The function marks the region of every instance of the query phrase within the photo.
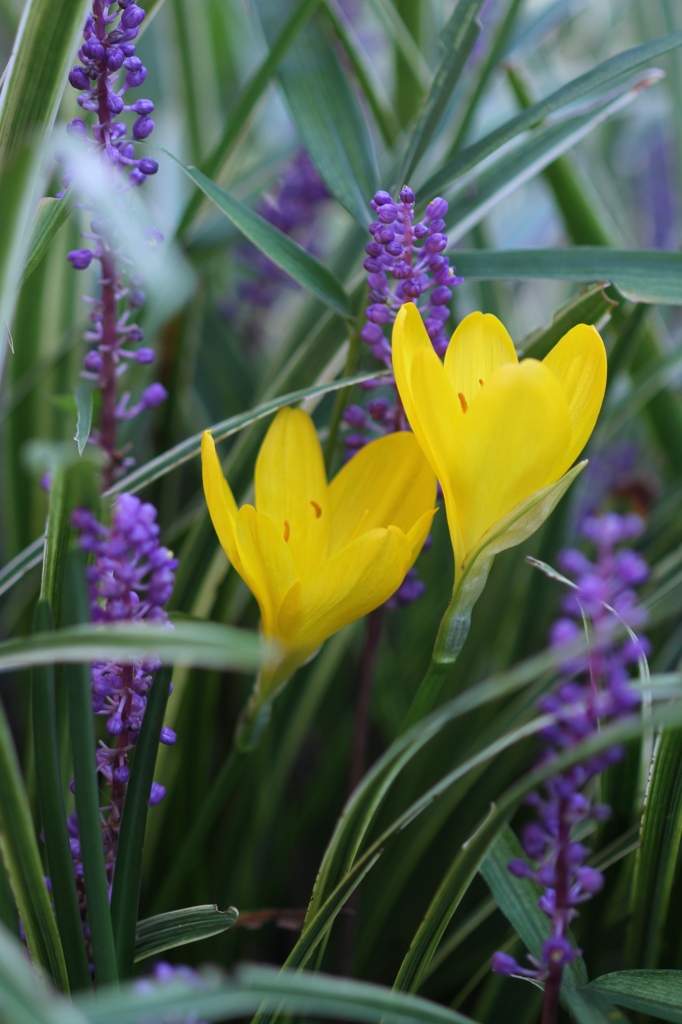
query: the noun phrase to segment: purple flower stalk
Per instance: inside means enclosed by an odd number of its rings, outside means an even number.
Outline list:
[[[111,187],[115,194],[141,184],[159,169],[156,160],[136,154],[134,142],[146,139],[154,129],[152,100],[140,99],[126,103],[128,91],[144,83],[147,71],[135,53],[135,39],[146,13],[131,0],[94,0],[83,33],[84,42],[78,54],[81,63],[71,70],[68,82],[82,94],[77,99],[83,110],[94,114],[96,119],[89,127],[83,119],[76,118],[66,127],[71,135],[89,142],[109,168]],[[107,457],[104,473],[104,485],[108,488],[130,462],[117,449],[117,424],[161,403],[168,396],[160,383],[149,386],[132,406],[128,392],[118,397],[118,380],[130,362],[146,365],[155,359],[151,348],[138,347],[145,335],[133,318],[146,300],[139,279],[127,275],[128,258],[116,239],[115,226],[107,219],[95,216],[85,237],[90,245],[70,252],[67,257],[74,269],[84,270],[96,259],[101,265],[98,297],[85,299],[91,305],[90,326],[83,337],[92,346],[84,358],[83,376],[96,382],[102,393],[100,429],[92,431],[91,442],[98,444]],[[129,139],[127,126],[118,116],[124,112],[136,114]],[[160,233],[153,228],[151,242],[162,240]]]
[[[631,669],[648,651],[648,640],[643,636],[623,640],[617,632],[618,617],[634,631],[645,623],[645,612],[637,603],[636,587],[647,580],[649,569],[642,557],[624,545],[641,534],[644,524],[638,516],[610,514],[586,517],[581,528],[582,536],[594,546],[596,557],[591,561],[581,550],[569,549],[560,554],[560,566],[576,585],[562,601],[562,615],[552,626],[549,644],[559,650],[579,638],[583,630],[583,615],[590,621],[590,649],[584,657],[572,659],[563,666],[564,676],[556,690],[540,700],[540,710],[553,719],[541,733],[545,745],[539,764],[551,763],[561,752],[577,746],[603,725],[631,714],[639,704],[639,694],[632,685]],[[618,745],[552,777],[527,800],[537,817],[522,830],[522,844],[529,861],[518,859],[508,865],[513,876],[532,879],[545,889],[538,905],[551,921],[551,934],[542,947],[541,960],[530,957],[531,967],[524,967],[506,953],[494,954],[491,968],[498,973],[537,979],[545,982],[544,1024],[555,1022],[563,968],[581,953],[572,946],[567,929],[578,913],[576,908],[599,891],[605,882],[602,873],[586,864],[590,849],[574,839],[574,829],[583,822],[604,820],[610,813],[608,806],[592,804],[584,792],[587,782],[625,755]]]
[[[77,509],[72,516],[73,525],[80,531],[79,543],[82,549],[94,556],[87,573],[92,621],[101,623],[150,621],[171,629],[164,606],[171,596],[178,562],[169,550],[159,544],[160,527],[156,521],[156,508],[129,494],[120,494],[114,506],[110,528],[101,523],[86,509]],[[97,768],[111,789],[111,798],[104,829],[105,854],[110,885],[113,877],[121,817],[130,773],[129,758],[138,738],[154,671],[161,666],[155,659],[122,665],[106,661],[92,664],[93,709],[95,714],[106,716],[106,731],[116,741],[112,747],[101,741],[97,756]],[[164,787],[154,782],[149,805],[159,803],[165,795]],[[163,728],[160,742],[172,745],[177,738],[170,728]]]
[[[420,308],[428,334],[438,355],[444,355],[449,340],[445,326],[450,314],[447,306],[452,297],[452,288],[462,283],[444,252],[449,242],[444,232],[448,203],[440,197],[431,200],[421,221],[414,223],[415,194],[408,186],[404,186],[396,203],[384,189],[375,193],[370,205],[378,218],[368,226],[373,239],[366,246],[366,258],[363,265],[368,274],[367,322],[359,335],[369,347],[373,356],[388,368],[392,367],[391,344],[386,332],[391,328],[399,309],[404,303],[413,302]],[[378,387],[387,388],[388,393],[374,396],[362,406],[355,404],[347,407],[343,417],[348,429],[344,441],[348,458],[374,437],[409,428],[393,379],[370,381],[361,387],[372,392]],[[389,608],[410,604],[422,595],[426,587],[411,568],[400,588],[387,604]]]

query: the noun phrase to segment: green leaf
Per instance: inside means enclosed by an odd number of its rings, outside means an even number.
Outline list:
[[[26,280],[38,265],[47,251],[53,239],[68,218],[76,203],[77,195],[75,188],[70,188],[61,199],[46,197],[40,199],[32,222],[29,229],[29,239],[25,255],[22,276],[22,282]]]
[[[304,146],[309,152],[320,175],[334,197],[361,224],[366,225],[371,220],[369,202],[379,185],[377,164],[371,137],[361,108],[335,50],[318,23],[314,22],[302,31],[280,67],[279,77],[290,110]],[[266,34],[270,31],[268,19],[264,19]]]
[[[61,783],[61,772],[58,747],[53,664],[33,668],[31,680],[31,704],[33,719],[34,753],[37,789],[51,889],[70,987],[74,989],[89,987],[91,982],[74,874],[74,865],[66,822],[67,818]],[[37,605],[34,626],[37,632],[51,630],[52,618],[49,603],[42,599]]]
[[[483,280],[494,279],[552,279],[568,281],[609,281],[627,298],[638,302],[682,305],[682,254],[655,250],[627,250],[593,246],[581,246],[571,248],[492,251],[457,251],[457,270],[467,278]]]
[[[590,983],[585,990],[586,993],[595,992],[603,995],[620,1005],[668,1021],[682,1023],[682,971],[668,970],[645,970],[618,971],[601,976]]]
[[[446,229],[450,243],[457,242],[499,202],[547,167],[611,116],[621,111],[642,93],[644,84],[649,85],[658,80],[649,76],[644,83],[638,80],[628,89],[595,111],[564,119],[558,123],[539,129],[510,151],[506,150],[498,159],[467,179],[466,184],[458,188],[450,203]],[[457,266],[461,263],[456,254]]]
[[[649,783],[640,832],[640,845],[637,853],[631,893],[631,915],[628,927],[627,962],[644,964],[647,968],[656,964],[670,907],[670,898],[682,834],[682,730],[664,731],[658,740],[649,778]]]
[[[452,182],[478,166],[483,160],[522,132],[535,127],[551,114],[586,95],[594,93],[594,98],[608,90],[621,85],[632,72],[647,65],[654,59],[682,45],[682,31],[630,48],[575,79],[489,133],[475,143],[461,151],[456,157],[428,179],[420,188],[427,195],[434,195]]]
[[[137,925],[135,944],[135,963],[171,949],[187,945],[222,933],[235,925],[240,914],[234,906],[222,912],[214,903],[170,912],[141,920]]]
[[[564,335],[575,326],[579,324],[600,325],[609,318],[614,309],[614,302],[606,294],[601,284],[596,284],[588,287],[572,297],[554,313],[550,324],[538,328],[523,338],[518,346],[524,357],[543,359]]]
[[[60,989],[67,991],[69,986],[66,966],[48,893],[44,879],[44,874],[26,792],[4,707],[0,703],[0,848],[23,927],[29,952],[36,970],[47,969]]]
[[[216,178],[238,141],[248,121],[281,62],[297,36],[321,0],[302,0],[274,40],[267,56],[255,72],[241,93],[227,121],[222,136],[209,156],[202,164],[201,171],[210,179]],[[194,218],[201,205],[201,196],[195,193],[188,203],[180,221],[177,234],[182,235]]]
[[[442,32],[442,44],[445,52],[430,89],[414,125],[399,177],[401,183],[409,181],[415,169],[423,157],[441,121],[447,106],[459,81],[465,65],[480,32],[481,27],[477,19],[483,0],[460,0]]]
[[[11,640],[0,644],[0,672],[50,663],[86,663],[96,660],[130,661],[136,658],[149,659],[157,657],[165,664],[183,663],[208,668],[230,669],[234,671],[251,672],[258,668],[267,650],[255,632],[209,622],[177,621],[172,631],[152,624],[122,622],[109,626],[86,624],[72,626],[59,630]]]
[[[397,993],[378,985],[320,974],[300,973],[281,973],[275,968],[252,965],[236,966],[228,980],[218,971],[202,971],[200,982],[191,984],[173,981],[151,986],[142,994],[132,986],[100,991],[97,998],[78,998],[77,1009],[93,1024],[138,1024],[142,1014],[145,1019],[194,1016],[211,1021],[246,1016],[256,1011],[264,1000],[288,1013],[310,1017],[329,1017],[377,1024],[385,1019],[388,1024],[472,1024],[470,1019],[448,1008],[421,998]]]
[[[136,930],[144,842],[149,802],[164,716],[170,691],[170,672],[165,669],[157,673],[150,691],[138,740],[136,746],[121,821],[118,848],[111,895],[111,915],[117,958],[119,978],[132,976],[135,956]]]
[[[564,771],[567,767],[590,758],[594,753],[638,737],[650,728],[655,728],[664,721],[672,728],[682,721],[682,708],[670,705],[654,711],[650,719],[632,718],[607,727],[571,750],[566,750],[550,762],[538,766],[503,793],[493,806],[490,812],[458,854],[443,879],[427,910],[401,966],[395,985],[410,992],[417,990],[447,926],[495,839],[525,797],[547,779]]]
[[[2,340],[0,368],[4,359],[6,330],[11,318],[29,236],[29,225],[37,203],[41,180],[45,172],[43,148],[53,126],[71,63],[90,5],[89,0],[27,0],[12,49],[5,82],[0,95],[0,192],[3,198],[0,216],[0,236],[3,241],[0,263],[0,336]]]
[[[90,435],[93,411],[93,399],[95,387],[94,381],[82,380],[75,387],[75,398],[77,409],[77,425],[74,439],[77,443],[79,455],[82,455]]]
[[[342,285],[326,266],[302,247],[259,215],[231,196],[198,170],[184,165],[169,153],[167,153],[246,238],[295,281],[315,294],[327,305],[342,316],[350,316],[350,303]]]
[[[64,673],[68,694],[68,712],[79,841],[94,973],[99,984],[114,983],[117,979],[117,966],[109,904],[108,881],[106,872],[99,793],[99,782],[95,754],[97,748],[94,727],[90,664],[84,663],[69,667]],[[89,615],[88,600],[85,584],[85,564],[81,551],[72,551],[67,560],[65,579],[66,598],[64,604],[66,622],[77,622]],[[92,651],[89,661],[100,657]],[[55,634],[42,634],[47,638]]]
[[[59,998],[48,986],[42,984],[27,959],[24,945],[14,938],[7,929],[0,925],[0,1002],[3,1019],[9,1024],[86,1024],[86,1020],[72,1004]]]
[[[38,145],[47,138],[53,126],[72,62],[90,6],[90,0],[29,0],[24,6],[3,89],[0,95],[0,152],[6,160],[22,149],[27,139]]]

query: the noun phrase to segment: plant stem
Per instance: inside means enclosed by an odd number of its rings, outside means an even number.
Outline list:
[[[376,662],[383,618],[383,606],[370,613],[366,641],[361,665],[355,717],[353,740],[350,763],[349,780],[349,795],[354,790],[364,774],[369,734],[371,704]]]

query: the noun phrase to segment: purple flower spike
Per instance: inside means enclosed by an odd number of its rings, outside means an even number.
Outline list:
[[[644,523],[636,517],[611,514],[587,517],[581,525],[581,534],[595,546],[596,557],[593,562],[583,552],[571,549],[560,553],[559,564],[576,584],[562,602],[564,613],[550,631],[550,645],[557,650],[577,640],[583,632],[583,614],[590,619],[591,647],[584,657],[567,659],[563,667],[564,676],[554,691],[541,698],[539,709],[553,720],[542,732],[545,748],[538,763],[546,764],[565,750],[575,748],[604,725],[636,712],[640,698],[631,683],[629,667],[633,662],[633,642],[615,631],[617,620],[608,607],[615,609],[632,629],[644,623],[644,612],[637,604],[633,587],[647,580],[648,568],[640,554],[619,546],[641,533]],[[571,944],[567,929],[577,914],[577,907],[600,891],[605,883],[603,873],[585,863],[591,850],[573,838],[573,829],[590,821],[604,821],[610,808],[590,803],[584,789],[595,776],[625,755],[622,747],[615,747],[549,779],[528,801],[538,818],[525,825],[521,843],[530,862],[515,859],[508,866],[512,876],[532,879],[545,889],[537,904],[551,922],[551,934],[542,947],[541,961],[534,971],[521,973],[546,983],[546,990],[558,991],[564,967],[581,954]],[[493,959],[493,969],[502,974],[520,973],[510,969],[507,954],[497,953]],[[649,645],[645,636],[634,645],[639,653]]]
[[[171,628],[164,607],[171,595],[177,561],[169,550],[160,544],[156,508],[125,492],[119,496],[112,510],[111,526],[102,525],[87,509],[75,509],[71,523],[80,533],[79,544],[93,559],[87,570],[91,615],[93,622],[152,622],[162,627]],[[116,741],[114,746],[101,745],[97,752],[97,769],[110,787],[111,797],[103,833],[108,877],[111,885],[116,856],[121,816],[130,772],[128,762],[140,732],[153,673],[159,666],[156,660],[138,660],[127,666],[105,661],[94,663],[91,672],[94,713],[106,718],[106,732]],[[163,727],[160,742],[171,745],[177,740],[173,729]],[[165,794],[164,788],[155,782],[149,804],[159,803]]]
[[[80,63],[71,70],[68,82],[81,93],[77,99],[83,110],[96,116],[90,128],[82,117],[72,120],[67,129],[70,135],[88,141],[100,155],[114,195],[142,184],[159,170],[157,161],[147,156],[136,157],[135,141],[146,139],[154,129],[152,100],[141,98],[130,103],[127,92],[146,79],[146,69],[135,53],[134,39],[145,16],[144,9],[131,1],[94,0],[83,33],[83,43],[78,55]],[[102,393],[100,429],[93,429],[89,441],[99,446],[107,458],[103,473],[105,487],[109,487],[133,459],[123,457],[118,449],[117,425],[146,409],[154,408],[167,397],[162,384],[151,384],[136,404],[130,404],[130,394],[117,395],[121,376],[130,364],[148,365],[154,359],[151,349],[133,349],[144,338],[141,328],[131,320],[131,311],[139,309],[146,300],[137,280],[128,282],[125,275],[130,255],[123,250],[116,229],[116,218],[93,217],[87,238],[92,247],[71,251],[67,257],[76,270],[85,270],[94,259],[100,263],[100,294],[89,301],[91,322],[84,336],[91,348],[84,358],[83,372],[91,381],[94,377]],[[138,115],[131,128],[118,116],[131,111]],[[160,233],[147,228],[150,243],[159,244],[163,241]],[[68,187],[68,170],[63,185]],[[122,71],[126,80],[121,84]]]

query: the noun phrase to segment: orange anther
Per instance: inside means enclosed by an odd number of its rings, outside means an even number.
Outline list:
[[[290,526],[289,522],[285,520],[284,523],[284,538],[285,542],[288,542],[290,537]]]
[[[311,499],[310,503],[313,507],[315,512],[316,518],[319,518],[322,514],[322,509],[320,505]]]
[[[463,393],[459,392],[458,395],[463,412],[466,413],[468,410],[468,404],[465,397]]]

